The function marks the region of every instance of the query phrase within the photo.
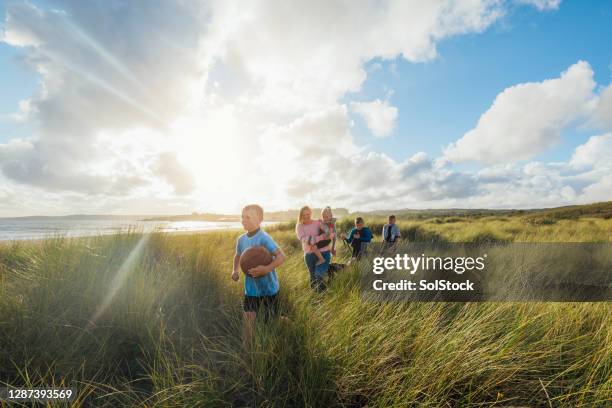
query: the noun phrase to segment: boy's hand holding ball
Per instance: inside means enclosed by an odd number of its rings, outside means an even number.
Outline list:
[[[266,265],[259,265],[248,270],[248,274],[254,278],[259,277],[265,275],[270,272],[270,271]]]
[[[272,270],[267,266],[274,260],[272,255],[264,246],[253,246],[244,251],[240,257],[239,263],[242,272],[256,278],[265,275]]]

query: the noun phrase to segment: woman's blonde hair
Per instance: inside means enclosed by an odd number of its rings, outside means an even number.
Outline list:
[[[309,206],[304,206],[300,209],[298,217],[297,224],[303,224],[303,213],[308,210],[312,212]]]

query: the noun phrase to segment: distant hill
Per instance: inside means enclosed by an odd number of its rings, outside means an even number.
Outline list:
[[[365,212],[357,212],[350,215],[354,215],[384,217],[393,214],[400,218],[424,219],[438,217],[449,217],[453,216],[460,217],[478,217],[496,215],[508,215],[523,214],[527,211],[532,211],[530,210],[509,210],[479,209],[458,209],[411,209],[389,210],[384,211],[380,210]]]
[[[587,217],[608,219],[612,218],[612,201],[604,202],[584,205],[576,205],[545,209],[537,210],[532,214],[526,216],[525,219],[529,222],[535,224],[544,224],[553,223],[559,220],[566,219],[576,219],[582,217]]]
[[[425,219],[439,217],[476,217],[493,216],[497,215],[502,216],[524,216],[527,221],[538,223],[537,222],[542,219],[574,219],[580,217],[612,218],[612,201],[583,205],[576,205],[550,208],[532,209],[504,209],[500,210],[492,209],[462,209],[458,208],[448,209],[411,209],[389,210],[380,210],[365,212],[357,212],[349,214],[353,217],[359,215],[364,216],[385,217],[391,214],[395,214],[398,218],[409,219]]]
[[[372,217],[386,217],[391,214],[395,214],[398,218],[407,219],[425,219],[439,217],[465,217],[506,216],[524,216],[526,221],[536,224],[550,223],[563,219],[573,219],[581,217],[591,217],[608,219],[612,217],[612,201],[583,205],[576,205],[552,208],[534,209],[505,209],[501,210],[487,209],[463,209],[459,208],[445,209],[415,209],[381,210],[362,212],[350,212],[345,208],[333,208],[335,218],[342,218],[359,216]],[[240,214],[223,214],[201,213],[195,212],[191,214],[150,216],[152,215],[108,215],[80,214],[61,216],[42,216],[10,217],[0,218],[0,220],[47,220],[51,219],[96,220],[131,220],[154,221],[240,221]],[[296,221],[299,209],[265,212],[265,221],[291,222]],[[321,208],[313,208],[313,217],[319,217]]]

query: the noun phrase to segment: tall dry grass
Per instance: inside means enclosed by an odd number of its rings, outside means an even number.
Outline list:
[[[229,279],[236,232],[184,235],[142,234],[134,231],[114,236],[0,244],[0,381],[15,386],[73,386],[79,390],[74,406],[212,407],[221,406],[451,406],[605,406],[612,403],[612,310],[609,303],[382,303],[363,301],[360,296],[358,270],[348,269],[339,274],[325,294],[315,294],[309,288],[301,251],[289,223],[269,229],[288,257],[280,271],[282,308],[292,321],[257,325],[256,344],[250,352],[243,351],[240,338],[242,285]],[[451,217],[400,223],[404,236],[419,242],[474,241],[562,242],[612,241],[612,220],[561,220],[553,224],[534,226],[512,217],[465,218]],[[383,220],[366,220],[378,234]]]

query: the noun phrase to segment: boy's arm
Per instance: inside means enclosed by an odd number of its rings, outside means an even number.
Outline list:
[[[231,277],[235,281],[239,280],[239,264],[240,256],[236,251],[233,261],[233,269]]]
[[[284,252],[279,248],[272,253],[274,257],[271,263],[267,265],[261,265],[250,269],[249,274],[253,277],[260,277],[265,275],[269,273],[277,267],[283,264],[285,260]]]

